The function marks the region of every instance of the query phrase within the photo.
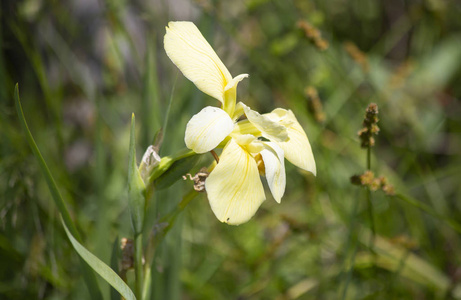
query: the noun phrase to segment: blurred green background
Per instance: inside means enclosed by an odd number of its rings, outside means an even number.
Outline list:
[[[157,250],[154,266],[152,299],[461,299],[461,231],[461,119],[461,2],[456,0],[252,0],[230,1],[204,0],[134,0],[8,0],[0,2],[0,299],[88,299],[77,256],[64,234],[58,213],[36,161],[19,126],[13,99],[14,84],[18,81],[25,117],[83,236],[85,246],[109,265],[114,240],[133,235],[127,207],[127,174],[130,118],[133,111],[137,118],[138,161],[159,128],[165,129],[161,155],[168,155],[184,148],[184,130],[188,119],[206,105],[218,106],[218,102],[202,93],[179,72],[163,51],[163,37],[168,20],[193,20],[233,75],[249,72],[250,78],[239,85],[238,99],[264,114],[277,107],[292,109],[309,137],[317,164],[317,178],[287,163],[287,189],[281,204],[276,203],[266,188],[267,200],[249,223],[235,227],[221,224],[212,213],[204,193],[191,202]],[[372,152],[371,171],[387,178],[401,197],[386,196],[382,191],[372,192],[373,223],[370,218],[365,189],[350,184],[350,177],[366,170],[366,149],[361,149],[358,136],[365,110],[370,101],[379,104],[380,133]],[[146,230],[162,227],[157,220],[179,202],[193,183],[181,180],[170,189],[159,191],[151,201]],[[205,155],[195,169],[208,165],[212,155]],[[109,285],[99,281],[105,297],[109,300]],[[369,235],[374,224],[377,234],[370,248]]]

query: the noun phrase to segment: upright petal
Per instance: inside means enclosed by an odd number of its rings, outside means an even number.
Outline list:
[[[203,36],[197,27],[191,22],[169,22],[164,39],[164,45],[166,53],[172,61],[180,70],[184,75],[196,85],[198,89],[224,103],[224,90],[227,85],[233,78],[225,66],[221,61],[213,49]]]
[[[277,144],[283,149],[285,157],[289,161],[298,167],[316,175],[316,166],[310,143],[307,136],[292,111],[278,108],[270,113],[264,115],[273,121],[283,125],[286,127],[289,138],[289,140],[284,142],[278,142]]]
[[[259,130],[261,131],[262,135],[266,138],[270,139],[272,141],[280,142],[288,140],[288,134],[286,128],[282,125],[272,120],[265,115],[262,115],[255,111],[250,109],[250,108],[242,103],[244,110],[245,114],[250,122]]]
[[[236,104],[237,87],[238,83],[249,76],[248,74],[240,74],[232,79],[226,86],[224,90],[224,97],[223,108],[231,117],[232,115],[233,117]]]
[[[238,225],[248,221],[256,212],[259,207],[265,199],[263,186],[260,179],[257,165],[253,157],[232,139],[231,139],[225,147],[218,163],[205,182],[208,198],[212,209],[217,218],[221,221],[233,225]]]
[[[204,153],[213,149],[233,131],[234,125],[233,121],[225,111],[219,108],[209,106],[204,108],[197,114],[191,118],[187,125],[185,135],[185,142],[187,147],[197,153]]]
[[[265,143],[266,148],[260,152],[264,163],[265,174],[269,187],[274,198],[279,204],[284,193],[286,184],[286,178],[284,160],[284,152],[276,143],[270,142]]]

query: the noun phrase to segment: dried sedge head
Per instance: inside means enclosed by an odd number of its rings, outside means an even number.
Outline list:
[[[375,177],[374,173],[368,170],[363,173],[359,175],[355,175],[350,178],[352,184],[362,186],[367,188],[371,191],[381,190],[387,195],[391,196],[395,194],[394,187],[388,183],[387,178],[383,176]]]
[[[367,107],[365,117],[363,123],[363,128],[358,131],[359,138],[361,139],[361,147],[364,148],[371,147],[375,145],[375,141],[373,136],[379,134],[379,128],[376,123],[379,121],[378,116],[378,107],[376,103],[372,103]]]
[[[354,61],[362,68],[363,72],[367,73],[369,70],[369,65],[368,58],[365,53],[360,50],[354,43],[350,42],[345,42],[344,44],[344,48],[345,50]]]
[[[183,177],[184,180],[187,180],[187,177],[194,182],[194,190],[198,192],[205,192],[205,183],[206,179],[209,175],[209,174],[206,167],[202,167],[198,173],[197,173],[193,176],[189,173],[184,176]]]
[[[308,39],[320,50],[323,51],[329,48],[329,42],[322,38],[321,33],[320,31],[308,22],[303,20],[301,20],[297,22],[297,27],[301,29],[305,34]]]

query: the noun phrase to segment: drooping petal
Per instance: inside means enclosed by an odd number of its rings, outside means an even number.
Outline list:
[[[232,138],[225,147],[220,158],[219,162],[210,174],[205,183],[208,197],[213,212],[220,221],[233,225],[238,225],[248,221],[256,212],[259,207],[265,199],[263,186],[260,179],[257,165],[253,157],[233,140]]]
[[[166,53],[172,61],[180,70],[184,75],[196,85],[198,89],[224,103],[224,90],[228,83],[232,81],[232,77],[213,49],[203,36],[193,22],[169,22],[164,39],[164,45]]]
[[[227,91],[233,88],[236,88],[239,82],[243,80],[244,78],[248,78],[250,76],[247,74],[240,74],[235,77],[230,81],[228,83],[225,87],[224,91]]]
[[[259,130],[261,131],[262,135],[266,138],[270,139],[272,141],[280,142],[288,140],[288,134],[286,128],[282,125],[272,120],[265,115],[262,115],[255,111],[250,109],[250,108],[242,103],[244,110],[245,114],[250,122]]]
[[[286,127],[289,138],[289,140],[285,142],[278,142],[277,144],[283,149],[285,157],[289,161],[298,167],[316,175],[316,166],[310,143],[307,136],[292,111],[278,108],[270,113],[264,115],[273,121],[282,124]]]
[[[187,125],[185,135],[185,142],[187,147],[197,153],[204,153],[213,149],[231,133],[234,127],[234,123],[227,113],[221,109],[216,107],[209,106],[204,108],[197,114],[191,118]]]
[[[279,204],[283,195],[285,191],[286,181],[286,177],[284,161],[284,152],[276,143],[270,142],[264,143],[267,147],[263,150],[260,153],[264,162],[265,174],[269,187],[274,198]]]

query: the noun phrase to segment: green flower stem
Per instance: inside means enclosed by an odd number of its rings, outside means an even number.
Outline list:
[[[191,150],[187,149],[184,149],[171,156],[167,156],[163,157],[158,165],[153,170],[151,175],[148,180],[149,184],[152,184],[154,180],[161,176],[162,174],[168,170],[175,161],[191,156],[197,154]]]
[[[153,196],[155,190],[154,185],[154,181],[167,171],[176,161],[195,155],[196,153],[188,149],[183,149],[173,155],[163,157],[160,162],[152,171],[146,183],[146,194],[145,211],[147,211],[147,207],[149,203],[149,201]]]
[[[180,211],[184,210],[184,209],[198,194],[195,190],[191,189],[183,198],[181,202],[178,205],[178,207]]]
[[[375,239],[376,233],[374,217],[373,211],[373,207],[370,188],[368,187],[366,192],[367,197],[368,211],[370,223],[371,230],[372,234],[370,236],[369,249],[373,251],[373,247]],[[367,148],[367,170],[371,170],[371,147],[370,144]]]
[[[156,247],[163,239],[169,231],[173,226],[178,216],[185,208],[198,194],[194,189],[191,189],[182,199],[180,203],[169,213],[159,220],[158,224],[160,225],[165,224],[165,227],[153,233],[148,244],[148,247],[146,251],[146,266],[150,266],[152,262],[154,256],[154,252]]]
[[[142,233],[138,233],[140,234],[135,235],[135,248],[134,257],[135,279],[135,294],[137,299],[142,299],[143,281],[143,266],[142,261],[143,257],[142,244]]]

